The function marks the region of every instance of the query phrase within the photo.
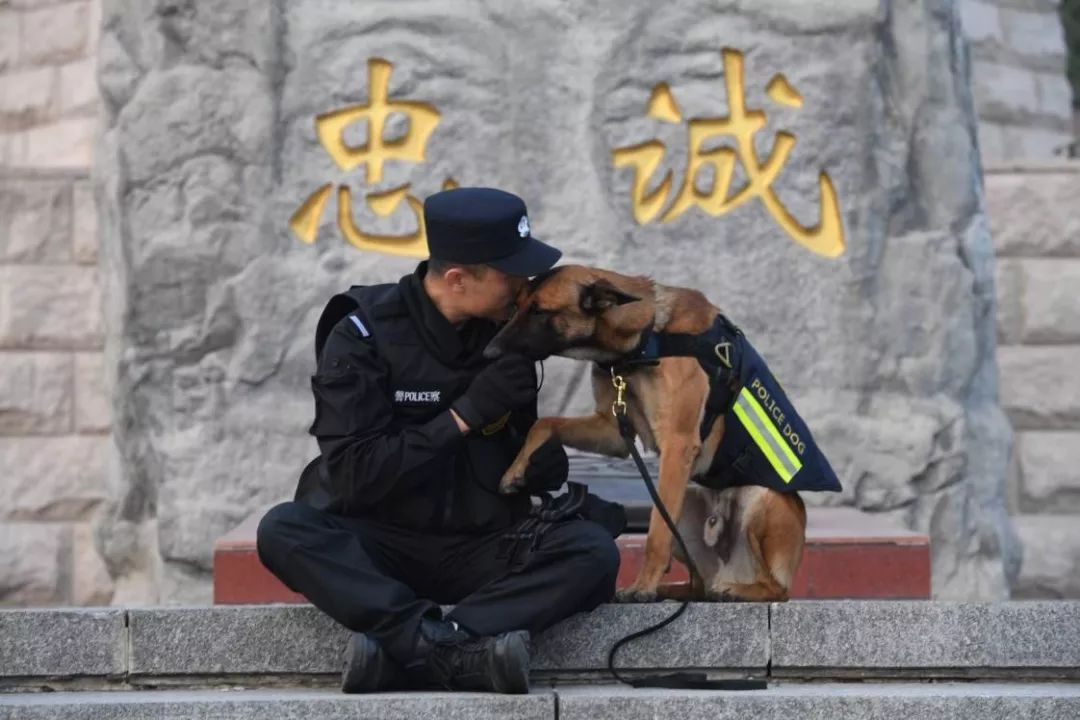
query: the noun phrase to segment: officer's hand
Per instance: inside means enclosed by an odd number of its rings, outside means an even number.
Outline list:
[[[513,409],[535,400],[537,394],[533,361],[521,355],[507,353],[480,371],[464,394],[450,406],[472,430],[491,424]]]
[[[537,448],[530,457],[524,475],[524,487],[531,492],[556,491],[567,481],[569,468],[567,455],[561,443],[553,437]]]

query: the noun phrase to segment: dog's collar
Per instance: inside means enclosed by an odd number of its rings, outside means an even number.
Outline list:
[[[700,334],[670,333],[654,330],[651,323],[642,331],[640,340],[635,349],[612,363],[597,363],[602,369],[619,373],[645,366],[656,366],[662,357],[695,357],[706,369],[715,368],[734,370],[738,364],[736,338],[742,332],[722,314],[718,314],[709,330]]]

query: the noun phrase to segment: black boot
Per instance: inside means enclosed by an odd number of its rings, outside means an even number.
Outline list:
[[[408,688],[407,678],[403,670],[383,649],[378,642],[362,633],[353,633],[348,642],[343,656],[342,691],[346,693],[366,693]]]
[[[440,686],[453,690],[466,690],[521,694],[529,693],[530,639],[528,631],[516,631],[504,633],[495,637],[472,637],[461,631],[454,636],[448,637],[436,643],[427,658],[427,666],[430,678]]]
[[[411,656],[400,665],[408,686],[413,689],[427,689],[442,688],[442,684],[433,679],[428,667],[428,659],[437,643],[453,640],[466,639],[470,636],[451,622],[440,618],[424,617],[419,626]]]

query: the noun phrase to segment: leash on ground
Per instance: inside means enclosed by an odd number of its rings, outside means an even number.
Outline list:
[[[615,669],[615,657],[618,650],[628,643],[656,632],[672,623],[684,614],[691,601],[687,599],[668,617],[655,624],[626,636],[616,642],[608,653],[607,664],[608,670],[619,682],[638,688],[708,689],[719,690],[744,690],[767,689],[766,680],[750,679],[708,679],[704,672],[682,672],[645,676],[634,679],[626,678]],[[678,543],[690,572],[691,580],[702,577],[676,525],[671,518],[659,494],[635,443],[636,434],[628,415],[624,394],[627,386],[624,378],[612,369],[612,379],[617,395],[612,407],[621,434],[644,481],[654,506]]]

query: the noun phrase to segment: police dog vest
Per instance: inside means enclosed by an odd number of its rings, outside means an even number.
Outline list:
[[[803,421],[763,359],[738,328],[722,315],[718,315],[710,329],[698,335],[646,331],[639,346],[633,355],[615,364],[616,370],[657,362],[660,357],[682,356],[695,357],[708,376],[710,389],[700,430],[701,438],[705,438],[720,415],[725,417],[725,430],[712,462],[704,476],[693,478],[701,484],[716,489],[740,485],[761,485],[782,492],[811,491],[841,491],[840,482]]]

